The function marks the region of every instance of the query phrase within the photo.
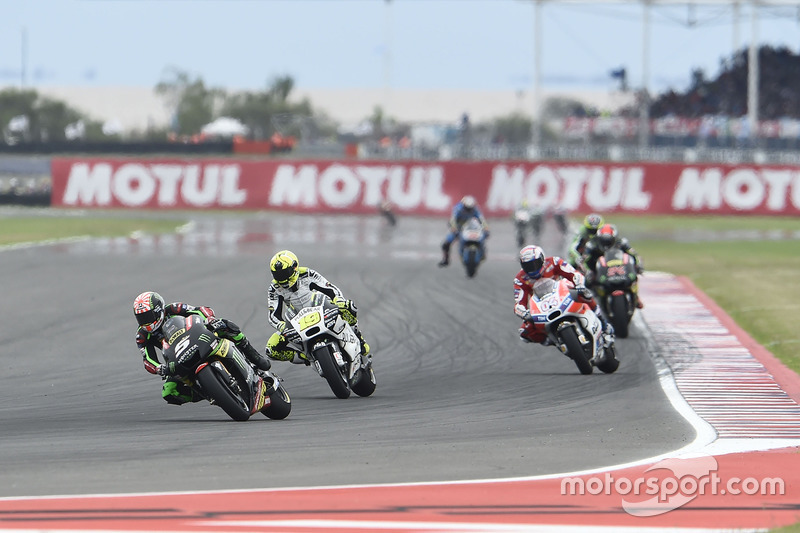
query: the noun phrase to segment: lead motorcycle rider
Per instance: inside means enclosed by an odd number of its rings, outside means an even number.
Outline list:
[[[614,332],[613,327],[602,314],[592,293],[584,286],[584,276],[561,258],[557,256],[547,257],[541,247],[534,245],[530,245],[521,249],[519,253],[520,270],[514,279],[515,314],[522,319],[523,323],[519,330],[520,338],[525,342],[532,342],[550,346],[552,343],[543,328],[537,328],[535,324],[529,321],[531,317],[528,306],[529,299],[534,292],[536,286],[544,280],[550,279],[557,281],[563,278],[572,282],[580,302],[588,304],[598,317],[602,325],[604,345],[608,347],[614,343]]]
[[[310,363],[305,354],[290,347],[286,338],[283,334],[287,326],[284,315],[286,300],[301,289],[313,290],[325,294],[338,307],[342,317],[353,329],[361,343],[361,355],[365,358],[371,358],[370,347],[365,341],[358,327],[357,318],[357,307],[352,301],[344,298],[342,291],[318,272],[310,268],[300,266],[297,256],[289,250],[283,250],[276,253],[271,259],[269,264],[272,278],[268,291],[268,320],[277,331],[268,340],[266,347],[266,354],[271,359],[309,365]]]
[[[157,354],[157,349],[163,350],[165,339],[161,328],[168,317],[197,315],[203,318],[207,327],[221,337],[232,341],[256,370],[268,371],[271,367],[270,361],[262,356],[250,343],[239,327],[229,320],[215,317],[214,312],[210,307],[202,306],[198,307],[179,302],[165,305],[164,300],[157,292],[147,291],[137,296],[133,305],[133,311],[139,325],[136,335],[136,343],[143,357],[145,370],[150,373],[167,378],[162,388],[162,398],[170,404],[180,405],[187,402],[197,402],[205,399],[191,388],[192,387],[173,375],[174,369],[170,365],[161,363]]]

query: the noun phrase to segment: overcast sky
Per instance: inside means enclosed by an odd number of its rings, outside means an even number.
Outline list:
[[[77,85],[154,86],[173,67],[202,78],[207,85],[235,89],[263,90],[275,76],[292,75],[298,87],[312,89],[337,88],[454,89],[481,90],[527,89],[533,86],[534,60],[534,9],[532,1],[524,0],[0,0],[0,85],[54,86]],[[625,66],[631,86],[643,86],[643,9],[639,3],[611,3],[600,1],[580,3],[546,2],[541,9],[542,43],[541,75],[543,88],[600,89],[618,87],[608,72]],[[649,87],[657,91],[686,88],[692,68],[703,68],[710,77],[719,72],[720,60],[750,42],[752,31],[750,7],[743,5],[737,27],[730,5],[709,6],[654,6],[651,11]],[[759,8],[758,42],[787,46],[797,54],[800,37],[797,6]]]

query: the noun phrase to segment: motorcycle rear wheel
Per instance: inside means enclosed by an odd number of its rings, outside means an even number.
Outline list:
[[[357,374],[357,380],[352,384],[351,388],[358,396],[367,397],[371,395],[376,390],[376,381],[371,364],[365,369],[359,370]]]
[[[608,374],[613,373],[618,369],[620,362],[615,356],[615,352],[611,349],[603,362],[597,364],[597,368],[603,372]]]
[[[197,375],[197,380],[202,388],[204,395],[214,399],[215,404],[222,408],[223,411],[234,420],[239,421],[247,421],[250,416],[250,411],[245,401],[232,389],[227,381],[227,376],[220,375],[219,371],[211,365],[206,365]]]
[[[567,354],[575,363],[581,374],[587,375],[593,373],[593,367],[590,361],[586,356],[581,344],[574,329],[570,328],[565,328],[560,331],[561,338],[567,349]]]
[[[291,412],[291,400],[287,391],[281,386],[269,396],[270,400],[270,405],[260,411],[267,417],[274,420],[281,420],[286,418]]]
[[[622,338],[627,338],[629,334],[629,319],[628,308],[629,302],[625,295],[621,294],[612,296],[610,304],[611,308],[611,322],[614,328],[615,336]]]
[[[350,395],[350,390],[346,381],[339,367],[336,363],[330,348],[331,347],[325,346],[315,351],[314,356],[322,370],[323,375],[330,387],[336,397],[342,399],[347,399]]]

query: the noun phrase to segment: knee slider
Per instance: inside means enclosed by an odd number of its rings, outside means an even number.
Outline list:
[[[269,339],[266,346],[267,355],[272,359],[283,361],[291,361],[296,351],[288,347],[288,343],[284,336],[277,332],[276,331]]]

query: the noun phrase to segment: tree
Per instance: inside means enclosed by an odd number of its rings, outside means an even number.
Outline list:
[[[204,81],[200,77],[192,79],[188,73],[174,68],[169,68],[155,88],[156,93],[164,96],[173,110],[173,123],[171,127],[172,131],[180,135],[196,135],[204,125],[212,121],[217,100],[225,97],[225,92],[220,89],[211,89],[206,87]]]
[[[69,125],[82,121],[89,126],[86,131],[92,130],[97,122],[91,120],[83,113],[69,106],[64,102],[40,96],[35,90],[10,88],[0,91],[0,128],[7,139],[12,139],[16,142],[49,141],[66,141],[66,130]],[[24,125],[24,127],[14,128],[9,127],[13,118],[15,125]]]
[[[308,122],[313,120],[313,112],[310,102],[306,99],[297,103],[290,102],[289,97],[294,87],[294,80],[289,75],[273,79],[265,92],[242,92],[227,96],[222,105],[220,115],[235,118],[249,127],[252,137],[265,139],[277,132],[285,136],[299,136],[310,127]]]

